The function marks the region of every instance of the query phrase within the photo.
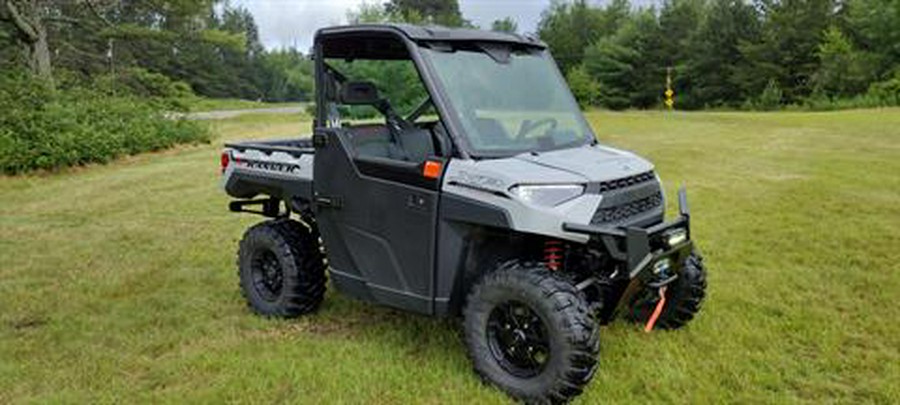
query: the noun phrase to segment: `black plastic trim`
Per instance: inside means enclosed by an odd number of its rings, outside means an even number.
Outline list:
[[[392,181],[411,186],[436,191],[440,188],[438,179],[425,177],[422,171],[422,164],[370,157],[356,157],[353,161],[360,173],[364,175],[373,177],[384,180]]]
[[[591,236],[593,240],[600,242],[615,259],[623,261],[627,264],[629,275],[633,278],[643,272],[652,257],[651,238],[670,229],[681,228],[687,232],[687,243],[690,244],[690,217],[685,189],[682,187],[679,191],[679,217],[672,221],[663,222],[647,227],[630,226],[624,227],[616,227],[567,223],[562,223],[562,229],[567,232],[585,234]]]
[[[315,34],[315,41],[318,42],[325,39],[347,35],[370,35],[388,32],[400,34],[405,38],[412,41],[424,41],[453,42],[457,41],[472,42],[493,42],[518,44],[542,49],[548,47],[545,43],[533,37],[492,31],[470,29],[450,28],[435,26],[424,27],[415,25],[390,23],[391,24],[362,24],[321,28]]]
[[[506,229],[511,228],[511,222],[510,215],[505,209],[472,199],[448,193],[444,193],[441,198],[440,209],[440,215],[441,219],[482,225]]]
[[[306,154],[314,154],[314,149],[311,140],[303,139],[288,141],[271,141],[249,142],[231,142],[225,143],[225,147],[234,149],[241,152],[244,152],[249,149],[260,151],[270,156],[273,152],[282,152],[287,153],[295,157],[299,157]]]

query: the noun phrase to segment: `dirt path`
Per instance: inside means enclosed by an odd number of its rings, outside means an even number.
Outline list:
[[[251,109],[229,110],[224,110],[197,112],[187,113],[187,119],[204,120],[210,120],[227,119],[246,114],[256,113],[269,114],[293,114],[302,112],[304,107],[302,106],[291,106],[287,107],[281,107],[261,108]]]

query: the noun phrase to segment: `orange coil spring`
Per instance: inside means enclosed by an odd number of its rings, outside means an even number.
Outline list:
[[[544,261],[547,268],[554,271],[559,270],[561,266],[563,255],[562,256],[563,249],[563,245],[561,241],[557,240],[546,240],[544,246]]]

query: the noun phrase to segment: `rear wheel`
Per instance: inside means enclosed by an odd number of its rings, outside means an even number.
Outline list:
[[[259,315],[289,318],[315,311],[322,302],[325,290],[325,262],[319,246],[318,235],[311,229],[298,222],[287,219],[278,219],[258,224],[247,230],[240,244],[238,259],[238,272],[241,290],[250,308]]]
[[[539,264],[528,264],[514,261],[506,264],[485,276],[470,292],[464,312],[464,335],[474,369],[483,379],[499,387],[515,398],[528,402],[545,403],[564,402],[581,393],[583,388],[591,379],[596,368],[599,345],[598,330],[582,295],[569,280]]]
[[[667,286],[666,291],[666,303],[654,327],[664,329],[677,329],[684,326],[695,317],[701,308],[707,284],[702,258],[698,253],[694,252],[685,260],[684,267],[678,279]],[[628,318],[633,321],[641,323],[646,323],[650,317],[659,301],[659,294],[657,290],[647,290],[637,295],[631,303]]]

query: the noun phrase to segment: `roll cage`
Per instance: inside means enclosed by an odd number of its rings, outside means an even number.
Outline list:
[[[316,111],[312,129],[329,126],[329,104],[339,100],[340,84],[347,80],[342,73],[328,64],[325,59],[366,60],[411,60],[433,106],[445,128],[455,156],[466,159],[492,156],[478,155],[474,153],[458,115],[436,76],[435,68],[422,54],[422,47],[434,48],[483,45],[508,45],[516,48],[547,52],[547,45],[532,37],[515,34],[435,27],[423,27],[401,24],[362,24],[356,25],[323,28],[317,31],[314,41],[313,55],[316,75],[315,79],[317,88],[325,90],[316,92]],[[425,110],[426,105],[419,105],[410,116],[417,117]]]

